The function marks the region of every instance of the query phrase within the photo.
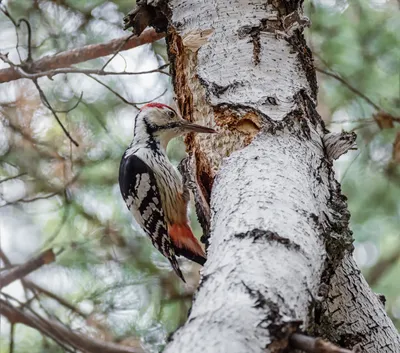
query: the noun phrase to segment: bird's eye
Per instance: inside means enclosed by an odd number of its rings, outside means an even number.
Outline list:
[[[168,115],[171,119],[172,118],[175,116],[175,113],[172,111],[168,111]]]

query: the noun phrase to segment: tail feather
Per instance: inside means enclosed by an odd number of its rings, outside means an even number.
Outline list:
[[[206,256],[200,244],[193,234],[192,230],[188,224],[173,224],[168,226],[168,232],[175,248],[175,253],[182,255],[187,258],[202,265],[206,262]]]
[[[168,258],[176,274],[181,278],[184,283],[186,283],[186,281],[180,269],[179,265],[175,256]]]

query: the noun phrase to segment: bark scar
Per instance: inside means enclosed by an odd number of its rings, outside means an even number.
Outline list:
[[[341,155],[346,153],[349,150],[355,147],[356,134],[353,132],[349,133],[344,132],[340,133],[328,133],[323,136],[323,142],[326,149],[327,156],[330,160],[334,160],[338,159]]]
[[[208,29],[204,30],[194,30],[189,32],[184,35],[182,39],[184,47],[192,51],[193,52],[197,52],[200,48],[202,46],[208,42],[209,38],[212,34],[214,31],[214,29]]]

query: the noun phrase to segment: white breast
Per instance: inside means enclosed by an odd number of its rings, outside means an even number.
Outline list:
[[[182,177],[171,163],[168,158],[164,153],[155,153],[151,150],[147,148],[140,148],[135,154],[144,161],[154,172],[161,197],[162,206],[168,223],[183,223],[187,221],[187,203],[182,199],[183,190]]]

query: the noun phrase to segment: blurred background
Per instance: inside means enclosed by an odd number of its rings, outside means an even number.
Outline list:
[[[157,352],[164,344],[169,334],[185,321],[199,277],[197,265],[181,262],[188,283],[184,286],[170,269],[170,265],[152,246],[150,241],[138,231],[120,195],[117,179],[120,158],[132,138],[134,117],[139,106],[154,99],[172,105],[173,93],[167,67],[160,72],[139,75],[91,76],[80,74],[63,74],[37,79],[49,103],[43,101],[31,79],[0,84],[0,263],[3,270],[13,264],[21,264],[48,247],[59,253],[55,262],[29,275],[29,288],[18,280],[2,290],[6,297],[22,302],[41,315],[61,322],[87,335],[134,346],[141,344],[150,352]],[[358,149],[343,155],[335,165],[338,179],[348,200],[355,241],[355,258],[374,291],[385,295],[387,312],[400,329],[400,20],[400,2],[391,0],[314,0],[305,2],[305,12],[313,24],[305,33],[318,70],[319,94],[319,111],[330,131],[356,131]],[[32,55],[34,59],[94,43],[102,43],[128,34],[122,28],[123,18],[134,6],[132,0],[110,1],[94,0],[4,1],[0,3],[14,19],[26,18],[32,26]],[[64,348],[25,325],[11,325],[1,317],[0,352],[65,352]],[[156,69],[167,63],[165,40],[119,53],[106,67],[110,71],[140,72]],[[4,13],[0,13],[0,51],[16,64],[28,56],[27,27],[22,24],[18,30]],[[168,147],[169,158],[176,164],[185,156],[185,148],[182,140],[175,140]],[[47,105],[53,108],[79,147],[66,138]],[[110,56],[78,64],[80,68],[100,68],[109,60]],[[193,211],[191,218],[196,235],[202,235]],[[0,60],[0,69],[9,66]]]

